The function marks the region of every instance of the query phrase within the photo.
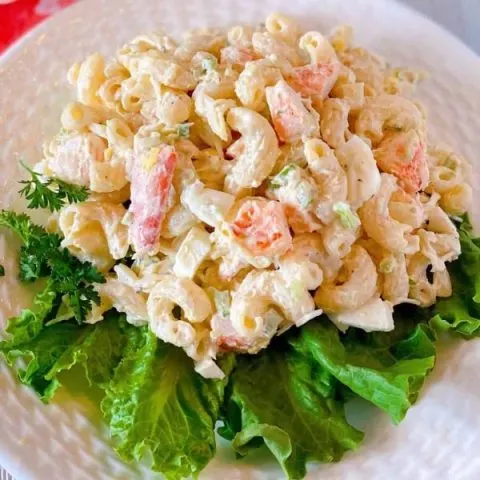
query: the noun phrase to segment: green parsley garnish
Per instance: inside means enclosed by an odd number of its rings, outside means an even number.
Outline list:
[[[338,202],[333,205],[333,210],[338,216],[341,223],[343,227],[350,229],[355,229],[360,225],[360,221],[356,215],[352,211],[350,207],[347,203],[343,202]]]
[[[41,175],[22,162],[19,163],[31,174],[31,179],[19,182],[25,186],[18,192],[28,200],[28,207],[33,209],[40,208],[47,208],[52,212],[60,210],[66,203],[75,203],[85,201],[88,197],[89,192],[86,187],[73,185],[56,178],[47,178],[45,181],[41,179]]]
[[[49,277],[52,287],[58,295],[63,298],[73,312],[77,322],[82,323],[91,309],[93,304],[100,304],[100,298],[92,284],[106,282],[104,277],[90,262],[82,262],[75,257],[66,249],[61,247],[61,239],[59,235],[47,232],[44,228],[33,223],[27,215],[3,210],[0,214],[0,227],[5,227],[15,232],[23,242],[20,252],[19,264],[20,278],[23,282],[32,282],[42,277]]]
[[[4,266],[0,264],[0,277],[4,277],[5,275],[5,270]]]

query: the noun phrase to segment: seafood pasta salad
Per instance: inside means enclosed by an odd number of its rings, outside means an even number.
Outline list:
[[[241,456],[265,443],[290,479],[304,477],[307,460],[333,462],[360,443],[363,434],[345,420],[344,405],[353,395],[361,396],[401,421],[435,363],[435,341],[440,331],[452,331],[467,337],[479,335],[480,242],[473,238],[467,214],[472,202],[468,163],[449,148],[429,142],[426,110],[410,96],[423,73],[390,66],[384,59],[352,43],[352,28],[341,25],[329,34],[303,30],[290,18],[274,13],[258,26],[234,26],[227,30],[201,29],[186,33],[178,42],[161,32],[138,36],[108,59],[95,52],[67,72],[76,98],[63,109],[60,132],[45,146],[43,159],[28,170],[21,192],[31,208],[48,208],[52,213],[45,227],[34,224],[27,215],[3,210],[0,225],[14,230],[20,237],[19,276],[24,283],[45,279],[31,306],[9,321],[1,349],[23,382],[33,387],[44,401],[50,400],[60,383],[58,375],[81,363],[90,384],[105,391],[101,405],[119,453],[125,460],[140,459],[146,446],[152,451],[153,468],[176,480],[199,472],[215,453],[215,426]],[[24,358],[25,370],[14,360]]]

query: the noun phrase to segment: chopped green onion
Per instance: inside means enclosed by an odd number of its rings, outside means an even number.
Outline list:
[[[278,183],[277,183],[272,179],[269,184],[269,187],[271,190],[275,190],[281,187],[282,185]]]
[[[213,298],[217,312],[223,317],[228,317],[230,310],[231,299],[228,291],[222,291],[212,288],[211,290],[213,293]]]
[[[389,131],[400,132],[401,132],[405,129],[401,126],[397,125],[388,125],[385,129]]]
[[[181,137],[189,137],[190,135],[190,128],[191,124],[189,123],[183,123],[178,126],[178,136]]]
[[[388,256],[381,260],[380,264],[379,265],[379,271],[384,274],[391,273],[394,269],[396,265],[396,262],[394,258],[390,256]]]
[[[290,172],[296,169],[296,165],[294,164],[288,164],[276,175],[271,179],[269,186],[272,189],[277,189],[286,184],[286,178]]]
[[[289,164],[284,167],[283,168],[276,176],[281,178],[285,177],[292,171],[296,169],[296,165],[292,163],[293,164]]]
[[[296,197],[302,208],[306,208],[312,203],[315,193],[315,189],[310,183],[306,181],[302,181],[297,187],[296,193]]]
[[[343,227],[350,229],[355,229],[360,225],[360,221],[356,215],[352,211],[350,207],[347,203],[343,202],[338,202],[333,205],[333,210],[338,216],[341,223]]]

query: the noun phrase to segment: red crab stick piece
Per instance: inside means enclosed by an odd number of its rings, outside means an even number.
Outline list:
[[[136,157],[132,173],[131,190],[131,201],[130,210],[132,218],[129,230],[131,244],[138,254],[150,254],[155,253],[162,224],[168,208],[168,203],[173,176],[177,162],[177,155],[173,147],[164,145],[164,146],[152,148],[146,155]]]
[[[292,239],[282,205],[278,202],[257,198],[246,200],[239,209],[232,225],[233,232],[236,237],[253,255],[272,256],[281,256],[292,247]]]
[[[336,82],[340,68],[339,62],[328,62],[293,68],[293,74],[288,78],[289,83],[295,91],[306,97],[318,95],[323,99],[326,98]]]

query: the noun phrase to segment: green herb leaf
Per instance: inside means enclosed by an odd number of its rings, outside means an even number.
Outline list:
[[[66,200],[67,201],[62,203],[78,203],[86,201],[88,199],[89,193],[88,189],[84,186],[80,186],[68,183],[62,180],[58,179],[51,179],[53,183],[57,185],[58,189],[56,193],[59,195],[62,200]]]
[[[5,227],[15,232],[20,238],[23,244],[20,250],[19,267],[20,275],[20,279],[25,282],[32,282],[43,276],[47,276],[49,272],[47,261],[50,252],[57,252],[60,247],[61,239],[58,235],[46,232],[43,228],[33,223],[26,214],[18,214],[14,212],[2,210],[0,213],[0,227]]]
[[[4,277],[5,275],[5,270],[4,266],[0,264],[0,277]]]
[[[84,321],[93,304],[100,304],[100,298],[92,284],[105,282],[104,276],[91,264],[87,262],[82,262],[69,253],[68,249],[60,249],[48,259],[48,263],[51,273],[51,278],[55,285],[59,293],[66,296],[65,301],[72,310],[78,322]]]
[[[198,474],[215,454],[215,440],[214,427],[222,401],[226,381],[213,381],[204,379],[194,371],[192,362],[182,350],[160,341],[146,328],[132,328],[128,330],[128,338],[123,357],[106,391],[106,396],[102,403],[102,409],[109,423],[111,434],[117,442],[116,450],[122,458],[128,461],[141,459],[146,448],[151,450],[153,461],[153,469],[162,472],[167,479],[179,479]]]
[[[37,243],[39,239],[45,240],[46,234],[47,233],[44,228],[33,223],[28,215],[24,214],[19,214],[12,211],[2,210],[0,213],[0,227],[5,227],[15,232],[26,246],[30,246],[34,243]],[[61,241],[60,237],[54,234],[49,234],[48,238],[51,242],[48,246],[55,244],[59,246]]]
[[[19,263],[20,279],[25,282],[32,282],[42,277],[49,276],[53,287],[59,295],[66,295],[66,300],[73,311],[76,319],[79,323],[83,322],[91,309],[93,303],[99,304],[100,299],[92,284],[105,282],[104,276],[90,262],[82,262],[75,257],[66,249],[61,247],[61,238],[56,234],[47,232],[44,228],[34,224],[27,215],[6,211],[0,211],[0,227],[6,227],[16,232],[24,244],[20,249]]]
[[[33,209],[42,208],[47,208],[52,212],[60,210],[66,203],[75,203],[85,201],[88,197],[89,192],[85,187],[70,184],[59,179],[53,178],[42,179],[41,175],[22,162],[19,163],[31,174],[31,179],[19,182],[25,186],[18,192],[28,200],[28,207]]]

